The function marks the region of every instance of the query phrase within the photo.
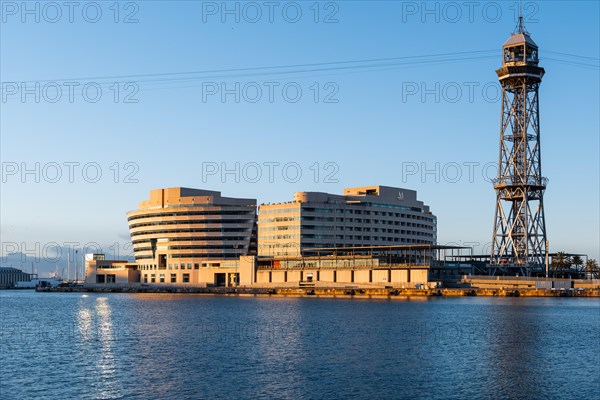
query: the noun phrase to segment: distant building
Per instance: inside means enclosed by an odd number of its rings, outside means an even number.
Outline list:
[[[0,288],[4,289],[9,288],[13,288],[17,282],[27,282],[32,280],[32,278],[37,277],[37,274],[30,274],[18,269],[10,267],[0,267]]]
[[[419,244],[432,245],[436,243],[436,218],[425,204],[417,199],[416,191],[406,189],[382,186],[365,186],[367,187],[346,188],[343,196],[318,192],[303,192],[295,193],[293,202],[263,205],[259,206],[258,225],[259,256],[307,255],[316,254],[319,248],[328,248],[358,246],[385,246]]]

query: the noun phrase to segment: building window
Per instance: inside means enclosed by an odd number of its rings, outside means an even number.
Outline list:
[[[178,270],[176,269],[178,269],[178,265],[176,262],[174,265],[174,269]]]
[[[96,283],[105,283],[105,275],[97,275],[96,278]]]
[[[144,274],[144,283],[148,283],[148,275],[146,274]]]
[[[194,265],[194,269],[199,269],[199,263],[195,263]]]
[[[185,283],[189,283],[190,279],[189,275],[190,274],[187,273],[183,274],[183,282]]]
[[[168,269],[172,269],[172,265],[170,262],[168,265]]]
[[[155,274],[151,274],[151,283],[155,283]]]
[[[171,278],[170,282],[172,283],[176,283],[176,274],[171,274]]]
[[[187,269],[192,269],[192,264],[190,263],[187,264]]]
[[[165,281],[165,276],[164,274],[160,274],[159,277],[159,279],[160,283],[164,283]]]
[[[114,274],[107,274],[106,277],[106,283],[116,283],[116,275]]]

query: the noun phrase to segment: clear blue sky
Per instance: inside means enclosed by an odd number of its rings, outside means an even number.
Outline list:
[[[344,187],[375,184],[413,188],[438,217],[439,243],[480,243],[474,251],[488,251],[485,245],[491,241],[495,196],[491,183],[483,178],[483,166],[498,159],[500,104],[495,93],[502,46],[515,27],[515,2],[449,2],[425,2],[377,1],[318,2],[318,15],[313,2],[275,2],[271,10],[261,2],[226,2],[233,14],[223,13],[222,2],[178,1],[121,1],[117,16],[113,1],[99,2],[101,14],[87,1],[71,10],[28,1],[29,15],[20,2],[3,2],[0,45],[2,93],[0,129],[3,170],[1,197],[1,230],[4,253],[13,242],[26,252],[53,244],[98,242],[110,256],[109,244],[119,242],[120,255],[129,253],[126,215],[156,187],[186,186],[219,190],[226,196],[258,198],[259,203],[291,200],[294,191],[322,191],[341,193]],[[541,1],[523,3],[527,29],[540,47],[541,65],[547,69],[540,93],[543,174],[550,179],[545,199],[548,234],[552,251],[582,252],[599,259],[599,3],[595,1]],[[203,176],[203,169],[224,164],[231,169],[240,162],[239,183],[233,174]],[[238,83],[240,96],[211,94],[223,84],[231,89]],[[271,183],[265,163],[278,163]],[[102,98],[93,104],[95,84],[102,85]],[[125,96],[137,88],[136,103],[125,102]],[[41,170],[22,176],[22,166],[33,170],[38,162]],[[33,91],[22,100],[22,81]],[[302,177],[294,183],[294,166],[302,168]],[[71,103],[66,85],[77,85]],[[78,162],[70,180],[67,162]],[[262,167],[263,176],[255,179],[256,163]],[[35,102],[36,82],[40,84],[40,102]],[[298,101],[292,103],[297,87],[303,91]],[[124,182],[129,171],[137,183]],[[280,167],[291,165],[286,179]],[[93,183],[97,166],[103,175]],[[90,88],[86,99],[81,92],[84,85]],[[62,87],[62,95],[56,100],[56,86]],[[116,101],[113,83],[120,83]],[[328,172],[334,172],[333,181],[325,179]],[[492,164],[486,176],[496,175]],[[315,162],[321,172],[315,180]],[[115,177],[115,162],[121,174]],[[81,176],[86,163],[88,175]]]

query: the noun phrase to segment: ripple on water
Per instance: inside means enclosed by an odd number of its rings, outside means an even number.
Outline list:
[[[483,398],[598,398],[600,369],[600,301],[575,299],[439,298],[426,301],[230,297],[182,295],[82,294],[73,293],[55,294],[4,291],[0,293],[0,398],[5,399],[40,398],[160,399],[171,398],[431,398],[444,399]]]

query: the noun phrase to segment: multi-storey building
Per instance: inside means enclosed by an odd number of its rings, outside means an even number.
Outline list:
[[[299,192],[294,194],[294,201],[285,203],[259,205],[258,226],[259,256],[305,255],[318,252],[318,248],[328,248],[358,246],[383,246],[436,243],[436,217],[430,212],[429,207],[418,201],[416,191],[383,186],[368,186],[344,189],[344,196],[318,192]]]
[[[86,260],[88,284],[106,285],[138,283],[181,285],[234,286],[243,285],[296,284],[300,282],[387,284],[425,282],[436,246],[436,218],[411,190],[381,186],[344,189],[344,195],[310,192],[295,193],[293,202],[260,206],[257,236],[257,209],[255,200],[226,198],[218,192],[177,187],[150,191],[150,199],[141,202],[138,209],[127,214],[136,262],[104,260],[102,255],[92,255]]]
[[[256,254],[256,200],[221,197],[220,192],[178,187],[165,189],[151,190],[149,200],[140,202],[139,209],[127,214],[130,233],[136,261],[139,270],[151,272],[142,273],[142,281],[155,282],[191,282],[201,266],[231,262],[237,262],[241,256]]]

